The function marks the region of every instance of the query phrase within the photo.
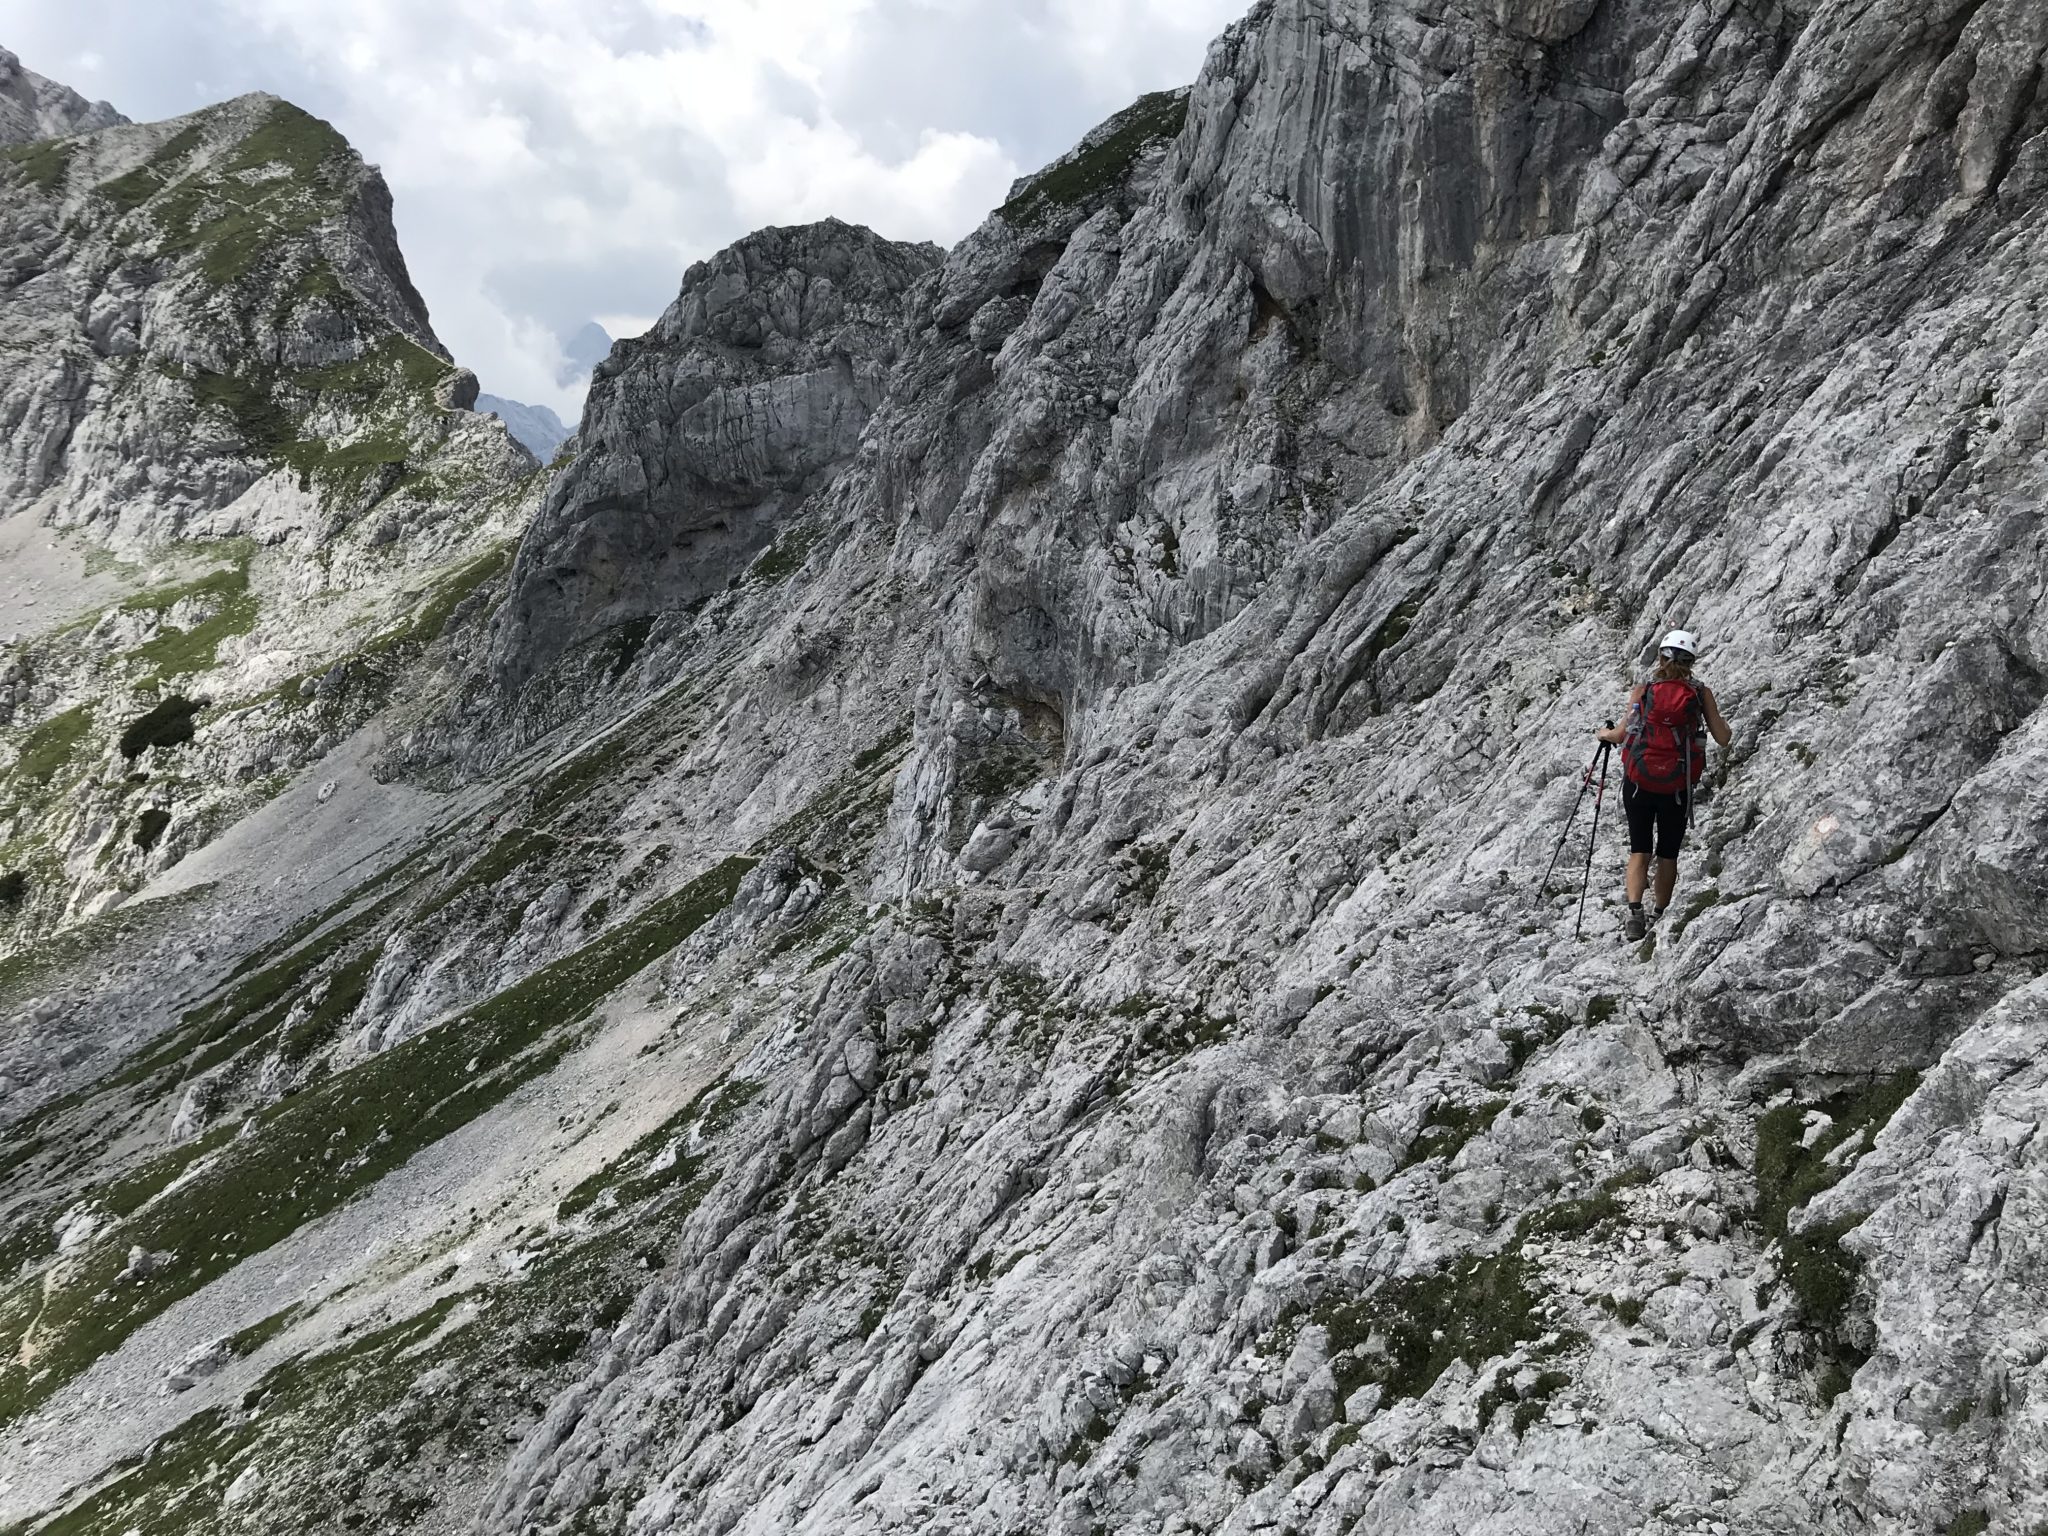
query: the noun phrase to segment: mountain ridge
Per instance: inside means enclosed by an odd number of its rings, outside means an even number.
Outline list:
[[[20,144],[89,132],[129,121],[106,101],[90,102],[68,87],[26,69],[14,53],[0,47],[0,144]]]
[[[0,509],[14,529],[18,581],[96,593],[17,638],[5,661],[3,719],[17,753],[6,791],[10,943],[17,948],[120,899],[254,805],[387,701],[389,651],[430,572],[465,569],[516,529],[529,460],[492,421],[467,415],[476,381],[446,358],[395,245],[388,189],[327,124],[260,92],[159,125],[114,125],[34,145],[7,162],[9,280],[0,295],[0,342],[26,362],[0,384]]]
[[[1266,0],[1219,39],[1193,89],[1120,113],[943,255],[832,222],[761,233],[693,270],[662,322],[598,369],[572,459],[522,494],[519,549],[437,610],[396,698],[159,892],[73,932],[83,967],[2,970],[10,1042],[0,1399],[9,1517],[41,1530],[840,1531],[2024,1531],[2048,1517],[2041,1421],[2042,813],[2043,242],[2048,240],[2048,21],[2018,2],[1680,8],[1654,0],[1454,6]],[[1565,834],[1600,722],[1678,621],[1737,730],[1690,841],[1677,908],[1641,946],[1622,945],[1617,856]],[[1560,835],[1596,884],[1538,889]]]

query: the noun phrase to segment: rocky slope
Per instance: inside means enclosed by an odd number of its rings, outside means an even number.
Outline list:
[[[468,414],[476,382],[441,350],[397,250],[384,183],[325,124],[274,98],[248,97],[170,123],[117,126],[0,151],[0,348],[13,361],[0,388],[0,518],[10,557],[9,652],[0,666],[0,723],[15,751],[0,785],[12,938],[17,943],[138,887],[326,752],[387,700],[393,650],[419,647],[411,625],[427,586],[497,554],[522,522],[532,462],[493,421]]]
[[[0,144],[19,144],[95,131],[128,121],[107,102],[88,102],[76,92],[24,68],[15,54],[0,48]]]
[[[7,1101],[0,1516],[51,1530],[1551,1532],[2033,1531],[2048,1520],[2043,1273],[2044,545],[2048,17],[2018,0],[1782,5],[1266,0],[1218,42],[1193,89],[1136,103],[942,256],[837,225],[763,233],[692,272],[655,333],[614,355],[507,574],[416,668],[407,705],[124,905],[0,975],[27,1073]],[[1572,888],[1537,891],[1602,720],[1663,628],[1702,631],[1710,676],[1738,729],[1697,827],[1679,907],[1648,944],[1620,945],[1611,800],[1582,940]]]

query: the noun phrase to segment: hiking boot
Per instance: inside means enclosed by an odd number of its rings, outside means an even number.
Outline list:
[[[1661,924],[1669,910],[1669,906],[1657,906],[1649,918],[1650,926]]]
[[[1625,930],[1626,938],[1631,942],[1643,940],[1648,932],[1644,912],[1639,904],[1631,904]]]

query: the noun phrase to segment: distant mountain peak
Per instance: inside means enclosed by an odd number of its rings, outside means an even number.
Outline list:
[[[542,465],[548,463],[573,431],[549,408],[542,405],[532,405],[489,394],[479,394],[473,408],[479,413],[497,415],[514,439],[529,450]]]
[[[564,338],[562,344],[563,361],[556,369],[556,381],[565,386],[572,386],[586,380],[596,366],[609,355],[614,340],[602,325],[592,320]]]
[[[105,101],[88,101],[75,90],[26,69],[14,53],[0,47],[0,143],[23,143],[93,131],[127,123],[128,119]]]

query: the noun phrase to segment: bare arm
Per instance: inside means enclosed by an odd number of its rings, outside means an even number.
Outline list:
[[[1732,731],[1719,709],[1716,699],[1711,689],[1702,686],[1701,691],[1703,705],[1709,730],[1717,744],[1724,748],[1728,747],[1732,738]]]
[[[1596,737],[1599,741],[1611,744],[1621,744],[1627,739],[1626,710],[1622,721],[1596,733]],[[1628,708],[1632,710],[1642,697],[1644,687],[1640,685],[1630,692]]]

